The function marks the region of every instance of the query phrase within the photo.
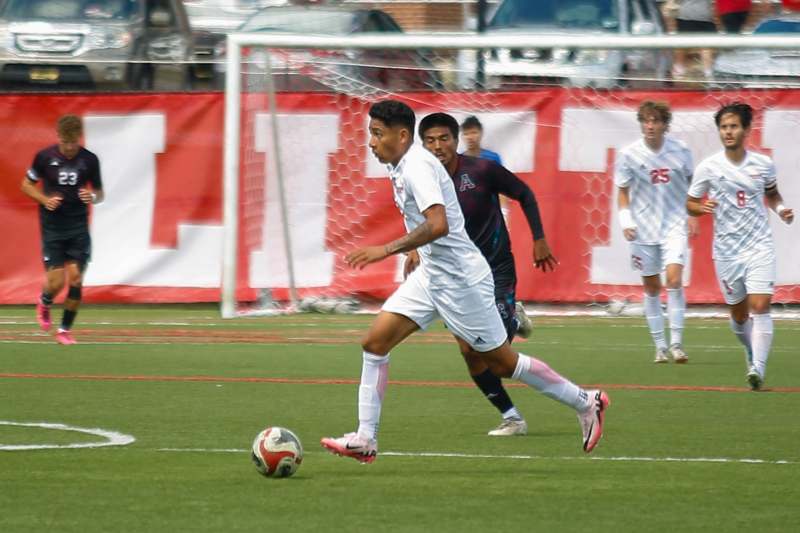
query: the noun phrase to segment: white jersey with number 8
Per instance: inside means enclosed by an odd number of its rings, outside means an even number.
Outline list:
[[[763,250],[774,250],[773,240],[764,199],[765,189],[776,186],[776,172],[772,159],[766,155],[747,150],[744,160],[738,166],[727,159],[724,150],[703,160],[695,170],[693,181],[688,192],[690,197],[701,198],[708,193],[708,198],[719,202],[714,212],[714,246],[713,255],[715,259],[726,260],[744,256]]]

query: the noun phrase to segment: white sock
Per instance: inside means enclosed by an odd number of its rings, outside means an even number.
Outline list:
[[[587,392],[551,369],[547,364],[535,358],[519,353],[517,365],[512,377],[530,386],[551,398],[567,405],[580,412],[586,411],[592,405]]]
[[[666,349],[667,347],[664,331],[664,318],[661,306],[659,295],[651,296],[645,293],[644,296],[644,309],[651,335],[657,349]]]
[[[376,439],[377,435],[383,398],[388,376],[389,355],[382,356],[363,351],[362,372],[358,395],[359,426],[358,431],[359,436],[369,439]]]
[[[752,344],[751,340],[753,325],[753,320],[749,319],[743,323],[739,323],[732,318],[730,321],[731,328],[737,338],[746,350],[746,361],[748,365],[752,364]]]
[[[752,315],[752,350],[753,364],[762,379],[765,377],[766,367],[772,341],[774,328],[772,319],[770,313]]]
[[[502,416],[504,420],[513,419],[522,419],[522,416],[515,407],[511,407],[510,409],[503,413],[502,412]]]
[[[670,344],[682,344],[682,336],[684,325],[684,318],[686,305],[684,291],[682,287],[675,289],[667,289],[667,308],[669,320],[670,334]]]

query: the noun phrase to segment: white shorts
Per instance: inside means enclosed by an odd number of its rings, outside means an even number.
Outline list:
[[[421,268],[417,268],[384,303],[381,310],[399,314],[411,319],[424,330],[439,316],[454,335],[462,339],[478,352],[488,352],[502,345],[507,339],[507,332],[497,309],[495,300],[493,279],[491,272],[478,283],[472,286],[456,288],[431,288],[427,277]]]
[[[659,274],[670,264],[677,264],[685,266],[688,247],[688,236],[684,233],[679,233],[668,237],[659,244],[643,244],[636,242],[631,242],[631,266],[635,271],[639,271],[641,276],[651,276]]]
[[[748,294],[773,294],[776,277],[776,268],[775,255],[772,250],[763,250],[742,258],[719,260],[714,261],[719,286],[727,305],[733,305],[739,303],[745,299]]]

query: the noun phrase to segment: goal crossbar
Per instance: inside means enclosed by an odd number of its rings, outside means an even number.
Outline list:
[[[523,33],[513,33],[500,35],[460,34],[363,34],[348,36],[292,34],[261,34],[233,33],[228,35],[228,50],[245,45],[271,48],[360,49],[394,49],[413,50],[423,48],[435,50],[450,49],[523,48],[569,48],[598,50],[607,49],[669,49],[692,48],[735,49],[741,48],[760,49],[800,49],[800,35],[729,35],[707,34],[646,36],[620,35],[605,35],[601,37],[596,35],[534,35]],[[232,58],[228,55],[229,66]]]

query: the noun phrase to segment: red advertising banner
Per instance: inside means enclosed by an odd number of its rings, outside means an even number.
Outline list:
[[[223,94],[110,95],[0,95],[0,129],[7,143],[0,157],[0,211],[6,235],[0,258],[0,303],[33,303],[43,280],[37,206],[20,192],[20,184],[37,150],[56,142],[54,124],[59,115],[72,112],[84,118],[86,147],[99,155],[107,200],[92,210],[93,258],[85,278],[85,300],[99,302],[181,302],[218,300],[222,266],[222,212]],[[418,94],[405,96],[420,117],[429,112],[452,110],[458,119],[475,113],[485,125],[484,146],[499,153],[507,166],[532,187],[539,202],[548,242],[561,263],[555,272],[543,274],[532,267],[532,239],[520,209],[512,204],[508,219],[518,268],[518,298],[525,301],[582,302],[641,297],[640,282],[630,267],[628,247],[617,224],[612,172],[616,151],[640,137],[634,111],[643,98],[668,100],[674,112],[670,133],[688,143],[697,162],[720,149],[712,112],[739,95],[725,92],[607,92],[550,89],[533,92],[493,94]],[[398,263],[390,260],[358,272],[346,269],[341,256],[355,245],[381,243],[403,232],[402,219],[394,206],[386,172],[366,149],[366,104],[341,95],[279,94],[279,156],[275,156],[269,117],[257,95],[245,100],[243,112],[239,257],[239,296],[249,298],[261,287],[282,288],[288,283],[274,167],[279,158],[285,176],[296,283],[303,290],[385,297],[398,283]],[[772,155],[778,170],[778,181],[786,206],[800,207],[800,154],[796,149],[796,127],[800,120],[800,91],[749,91],[744,95],[757,112],[749,147]],[[687,273],[687,297],[690,302],[722,302],[710,257],[712,220],[703,220],[700,236],[691,242],[691,258]],[[777,302],[800,302],[800,247],[796,247],[800,225],[787,226],[771,218],[778,258]]]

